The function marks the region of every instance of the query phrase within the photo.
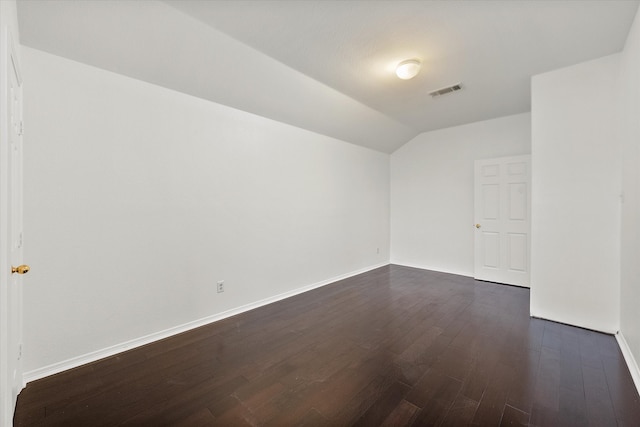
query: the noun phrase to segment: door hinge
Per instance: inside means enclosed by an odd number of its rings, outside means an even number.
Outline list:
[[[19,136],[23,136],[24,130],[24,125],[22,119],[19,124],[18,135]]]
[[[23,352],[23,344],[21,343],[19,344],[18,353],[18,360],[20,360],[22,356]]]

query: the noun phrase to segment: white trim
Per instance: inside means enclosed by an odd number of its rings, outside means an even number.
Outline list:
[[[388,265],[390,264],[386,262],[348,273],[270,297],[226,311],[164,330],[108,347],[27,372],[23,374],[25,383],[33,381],[71,369],[138,347],[175,335],[263,306],[345,279]]]
[[[626,340],[621,332],[618,332],[615,336],[628,367],[632,378],[638,392],[640,395],[640,369]]]
[[[468,272],[464,272],[452,271],[439,268],[435,268],[428,266],[414,264],[402,262],[395,261],[391,261],[390,265],[391,264],[401,266],[426,270],[442,273],[444,273],[473,278],[473,274]]]
[[[611,330],[593,327],[579,324],[573,323],[567,321],[539,315],[535,313],[530,310],[530,317],[538,319],[552,322],[583,329],[590,331],[601,333],[609,335],[615,335],[619,332],[616,328]]]
[[[482,281],[489,283],[494,283],[506,286],[511,286],[518,287],[526,289],[530,289],[530,286],[521,285],[515,284],[504,284],[496,282],[485,281],[481,279],[475,279],[474,274],[451,271],[445,270],[438,268],[432,268],[432,267],[413,264],[393,261],[392,260],[391,264],[396,265],[425,270],[456,275],[474,279]]]

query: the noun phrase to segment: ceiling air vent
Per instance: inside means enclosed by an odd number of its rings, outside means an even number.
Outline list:
[[[450,93],[457,91],[462,89],[461,83],[457,83],[457,84],[447,87],[436,90],[429,93],[433,98],[437,97]]]

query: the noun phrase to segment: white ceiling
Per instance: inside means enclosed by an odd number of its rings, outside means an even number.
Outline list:
[[[18,1],[21,42],[28,46],[176,90],[378,150],[390,153],[421,132],[530,111],[530,76],[621,51],[638,6],[638,1],[560,1],[441,1],[193,1],[189,0],[67,1]],[[413,80],[401,81],[392,73],[396,63],[409,57],[423,60],[423,71]],[[464,90],[432,100],[427,92],[460,82]]]

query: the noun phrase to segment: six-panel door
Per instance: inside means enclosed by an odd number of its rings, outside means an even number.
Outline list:
[[[475,259],[474,275],[475,279],[528,287],[530,276],[530,155],[481,160],[475,161],[475,174],[474,209],[475,221],[472,225],[475,233],[474,245]]]

